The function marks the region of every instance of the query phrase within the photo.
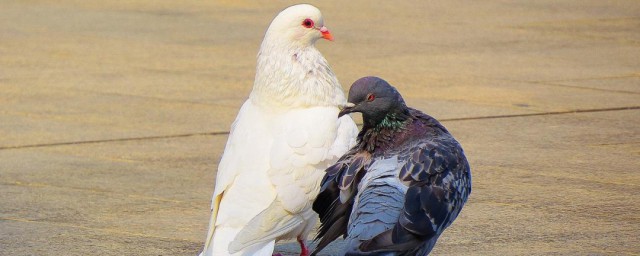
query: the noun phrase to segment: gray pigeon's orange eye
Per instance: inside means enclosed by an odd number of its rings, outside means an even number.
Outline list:
[[[308,18],[304,20],[302,24],[304,27],[309,28],[313,27],[314,25],[314,24],[313,20],[312,20]]]

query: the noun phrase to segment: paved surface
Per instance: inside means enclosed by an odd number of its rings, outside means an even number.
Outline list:
[[[249,1],[39,1],[3,0],[0,4],[0,210],[0,255],[196,255],[204,241],[216,168],[231,121],[252,87],[256,53],[264,32],[273,15],[293,2]],[[439,118],[463,144],[473,168],[474,190],[460,217],[438,242],[433,255],[640,255],[640,1],[565,0],[517,1],[481,1],[310,1],[320,7],[336,41],[317,43],[346,88],[358,77],[378,74],[399,88],[410,104]],[[277,248],[286,254],[295,254],[295,246],[285,243]]]

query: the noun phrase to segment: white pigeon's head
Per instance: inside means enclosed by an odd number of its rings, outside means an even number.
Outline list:
[[[291,6],[283,10],[274,18],[267,31],[264,40],[277,41],[300,46],[309,46],[314,44],[318,39],[323,38],[332,41],[333,37],[329,31],[324,25],[323,17],[319,9],[309,4],[301,4]]]

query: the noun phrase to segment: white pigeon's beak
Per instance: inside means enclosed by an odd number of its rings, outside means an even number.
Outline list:
[[[323,38],[327,40],[332,41],[334,40],[333,35],[331,35],[330,31],[324,26],[323,25],[320,29],[320,31],[322,34],[322,38]]]

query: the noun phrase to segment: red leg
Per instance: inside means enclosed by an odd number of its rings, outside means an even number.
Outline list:
[[[307,247],[306,248],[305,242],[304,240],[298,237],[297,240],[300,245],[301,249],[301,251],[300,256],[309,256],[310,254],[310,253]]]

